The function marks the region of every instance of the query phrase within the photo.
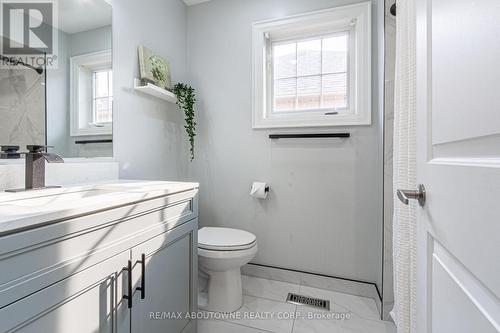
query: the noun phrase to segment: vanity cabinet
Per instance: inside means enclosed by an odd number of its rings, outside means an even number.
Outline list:
[[[190,294],[193,281],[189,279],[192,263],[185,258],[194,258],[191,244],[196,241],[190,238],[197,233],[191,234],[180,233],[179,235],[165,237],[159,236],[132,249],[132,256],[142,264],[142,254],[145,258],[146,275],[141,277],[136,284],[139,288],[143,284],[146,289],[144,294],[141,290],[134,294],[132,312],[132,332],[162,333],[167,332],[181,332],[189,322],[185,315],[194,308]],[[180,318],[168,318],[168,314],[175,314],[179,312],[184,315]],[[159,289],[165,292],[159,293]]]
[[[187,191],[88,214],[34,228],[0,236],[0,332],[103,333],[181,332],[193,333],[197,330],[196,320],[191,320],[183,315],[197,310],[197,188]],[[182,318],[173,318],[172,313],[182,313]]]
[[[36,333],[43,332],[61,332],[84,333],[92,332],[113,333],[113,313],[120,307],[116,297],[117,285],[123,264],[129,259],[129,253],[122,253],[55,284],[43,289],[0,310],[0,332]]]

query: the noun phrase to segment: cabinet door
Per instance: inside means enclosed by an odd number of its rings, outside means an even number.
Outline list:
[[[16,302],[0,310],[0,332],[33,333],[45,332],[56,333],[113,333],[116,324],[115,317],[115,310],[122,297],[121,291],[118,283],[123,274],[122,270],[130,257],[130,251],[126,251],[83,271],[77,273],[55,284]],[[130,330],[129,323],[120,323],[127,326],[126,330]]]
[[[197,220],[160,235],[132,249],[132,257],[139,262],[143,253],[145,257],[145,296],[143,300],[140,289],[136,291],[133,299],[132,318],[132,332],[162,333],[166,332],[173,333],[180,332],[187,327],[196,327],[196,323],[186,318],[186,314],[196,310],[197,252]],[[142,277],[142,271],[141,262],[136,263],[133,273],[136,287],[141,287]],[[181,318],[176,318],[179,313]]]

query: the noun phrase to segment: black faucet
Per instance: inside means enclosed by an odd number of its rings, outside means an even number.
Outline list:
[[[60,156],[54,153],[49,153],[44,150],[50,146],[34,145],[27,145],[28,153],[26,153],[25,170],[25,190],[46,188],[45,183],[45,160],[49,163],[63,163],[64,161]]]
[[[20,189],[6,190],[6,192],[16,192],[39,189],[61,187],[59,186],[45,186],[45,160],[49,163],[63,163],[64,161],[60,156],[54,153],[47,153],[45,149],[51,146],[39,145],[27,145],[28,152],[24,153],[19,153],[26,155],[25,162],[25,189]],[[3,158],[6,158],[5,154],[5,152]]]

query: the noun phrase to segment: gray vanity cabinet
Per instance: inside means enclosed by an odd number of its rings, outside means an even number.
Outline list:
[[[126,252],[115,256],[77,274],[16,302],[0,311],[0,332],[34,333],[45,332],[57,332],[88,333],[92,332],[113,333],[113,313],[116,307],[116,300],[117,282],[121,273],[123,262],[127,262],[130,253]]]
[[[0,332],[32,333],[39,332],[62,333],[154,333],[158,332],[179,333],[195,333],[197,328],[196,320],[189,320],[183,314],[196,311],[197,253],[197,189],[119,207],[108,211],[93,213],[64,222],[60,222],[26,231],[0,236]],[[171,313],[182,313],[182,319],[173,319]]]
[[[136,287],[145,287],[144,295],[140,289],[135,292],[133,300],[132,315],[132,332],[162,333],[167,332],[195,332],[193,322],[185,315],[196,310],[197,297],[194,283],[197,279],[197,273],[192,269],[197,259],[197,254],[193,252],[193,245],[197,243],[196,232],[186,232],[181,226],[178,230],[158,236],[132,249],[132,255],[135,261],[141,263],[135,267],[134,274],[139,278],[136,282]],[[143,253],[145,258],[145,280],[142,275],[142,257]],[[181,313],[181,317],[177,318],[177,313]],[[192,260],[184,260],[189,257]]]

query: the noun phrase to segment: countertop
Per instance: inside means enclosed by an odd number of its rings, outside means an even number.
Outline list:
[[[200,184],[189,182],[142,181],[128,180],[116,180],[107,182],[100,182],[88,184],[79,184],[52,189],[38,190],[14,193],[0,192],[0,237],[20,231],[36,227],[54,221],[65,220],[99,211],[105,210],[186,191],[197,189]]]

